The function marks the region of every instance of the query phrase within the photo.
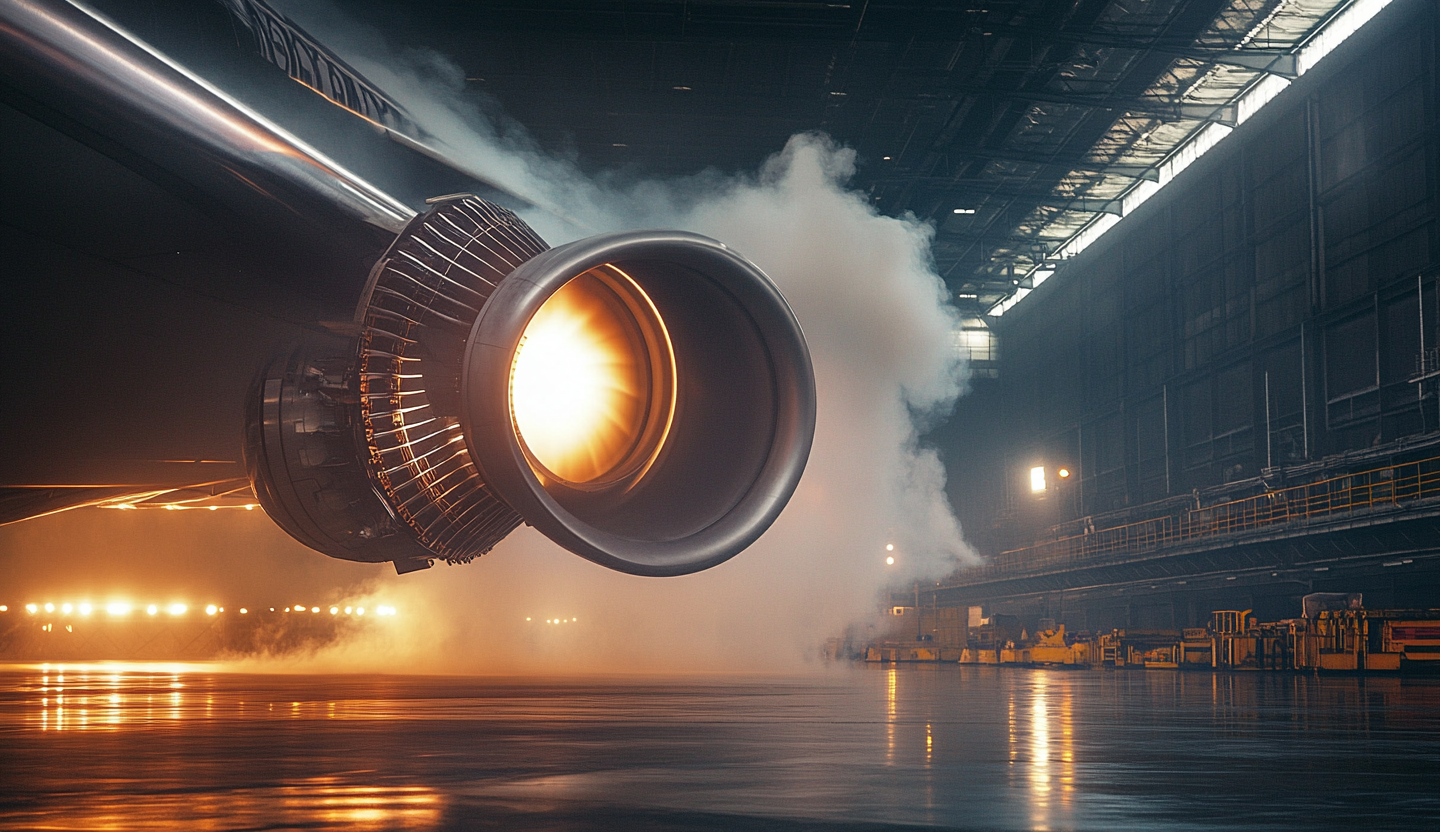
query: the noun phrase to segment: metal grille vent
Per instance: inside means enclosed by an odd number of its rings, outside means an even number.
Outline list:
[[[520,524],[522,518],[488,489],[471,461],[460,423],[459,377],[467,338],[474,322],[496,285],[521,264],[550,247],[508,209],[469,196],[441,203],[409,225],[374,268],[356,317],[364,325],[359,342],[359,379],[362,443],[369,453],[371,480],[397,518],[411,528],[423,546],[450,563],[462,563],[484,554]]]

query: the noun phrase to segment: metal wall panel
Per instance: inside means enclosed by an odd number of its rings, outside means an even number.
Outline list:
[[[1008,422],[994,467],[1044,459],[1054,436],[1078,436],[1082,450],[1071,515],[1048,508],[1043,518],[1059,522],[1260,475],[1265,469],[1359,449],[1440,428],[1440,374],[1422,389],[1414,378],[1423,370],[1440,370],[1440,301],[1434,288],[1440,271],[1437,214],[1436,34],[1440,8],[1417,3],[1412,24],[1350,62],[1308,93],[1291,96],[1260,126],[1222,147],[1179,189],[1110,233],[1113,239],[1057,274],[1023,313],[1007,315],[999,327],[1005,342],[994,417]],[[1015,493],[1008,517],[1036,520]],[[953,474],[974,482],[977,470]]]

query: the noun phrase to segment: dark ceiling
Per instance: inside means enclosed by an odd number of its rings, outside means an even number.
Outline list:
[[[470,88],[489,96],[549,149],[573,154],[586,169],[620,169],[648,175],[751,169],[798,131],[821,130],[859,153],[856,182],[885,214],[913,213],[936,224],[936,265],[962,303],[980,312],[1014,291],[1016,279],[1141,177],[1153,178],[1156,165],[1183,136],[1228,114],[1221,105],[1338,3],[1267,0],[871,0],[867,2],[583,2],[398,4],[374,1],[345,8],[402,44],[434,48],[460,64]],[[1242,42],[1250,67],[1232,65]],[[1232,73],[1217,84],[1217,66]]]
[[[519,124],[547,150],[572,157],[587,171],[634,177],[753,170],[797,132],[822,131],[857,152],[856,186],[886,215],[912,214],[935,224],[934,259],[959,305],[976,318],[1027,286],[1027,274],[1051,267],[1062,245],[1098,216],[1120,213],[1120,199],[1139,182],[1158,180],[1166,156],[1210,122],[1234,124],[1236,97],[1267,75],[1292,75],[1294,50],[1346,0],[865,0],[850,2],[556,0],[502,3],[357,1],[342,10],[400,47],[435,50],[461,68],[465,87],[494,112]],[[148,0],[138,5],[101,1],[124,19],[142,22],[151,7],[149,35],[163,44],[171,25],[218,9],[215,0]],[[281,10],[298,5],[272,0]]]

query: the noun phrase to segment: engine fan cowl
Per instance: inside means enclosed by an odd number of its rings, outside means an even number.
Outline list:
[[[759,269],[716,240],[676,230],[606,234],[551,249],[524,263],[497,288],[471,329],[462,377],[463,423],[472,457],[487,480],[528,523],[573,552],[608,567],[635,574],[659,576],[684,574],[712,567],[744,549],[769,527],[792,495],[807,461],[815,424],[815,389],[809,354],[799,325],[780,293]],[[661,331],[649,333],[654,341],[668,339],[673,359],[673,389],[650,384],[648,410],[669,409],[668,427],[652,452],[643,448],[636,461],[645,467],[640,477],[598,475],[579,483],[555,476],[526,446],[524,426],[517,421],[515,379],[529,344],[522,344],[539,312],[566,287],[600,272],[644,300],[628,304],[644,313],[647,302]],[[636,443],[647,442],[642,425],[632,432]],[[656,351],[634,342],[628,348],[637,353]],[[631,363],[645,364],[645,355],[636,355]],[[640,319],[634,328],[655,327]]]
[[[799,325],[777,289],[760,270],[716,240],[675,230],[606,234],[551,249],[509,210],[468,196],[444,201],[411,222],[376,264],[357,311],[353,358],[315,362],[295,354],[263,375],[252,406],[250,467],[261,504],[294,538],[329,555],[354,560],[394,559],[400,572],[425,565],[430,556],[461,563],[483,554],[523,521],[584,558],[624,572],[657,576],[685,574],[714,566],[744,549],[769,527],[794,492],[808,457],[815,424],[815,391],[810,359]],[[296,444],[321,415],[328,425],[323,454]]]

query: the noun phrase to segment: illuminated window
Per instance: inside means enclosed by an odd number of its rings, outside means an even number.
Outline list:
[[[1030,488],[1032,493],[1043,493],[1046,489],[1046,478],[1044,466],[1038,466],[1030,469]]]
[[[996,347],[996,340],[992,331],[982,326],[977,328],[965,327],[951,331],[951,338],[955,351],[960,355],[971,361],[993,361],[998,359],[998,351]]]

